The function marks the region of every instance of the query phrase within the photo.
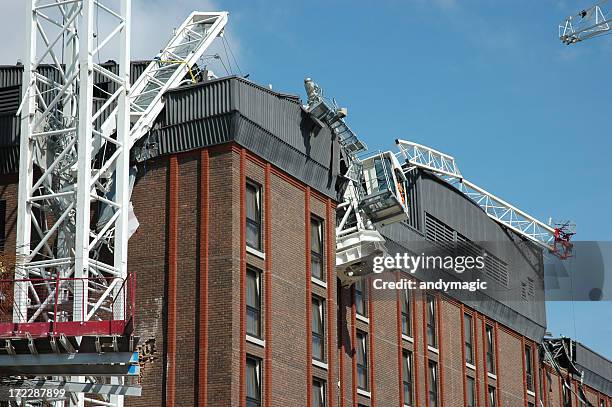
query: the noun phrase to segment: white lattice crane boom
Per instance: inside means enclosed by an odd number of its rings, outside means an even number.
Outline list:
[[[461,173],[453,157],[430,148],[410,141],[396,140],[399,150],[399,155],[407,162],[406,171],[416,167],[430,171],[458,189],[467,197],[478,205],[489,217],[520,235],[543,247],[561,258],[565,258],[571,256],[571,245],[569,241],[573,233],[569,229],[569,225],[560,225],[555,227],[546,224],[489,192],[465,179]]]
[[[604,0],[588,8],[582,10],[576,14],[568,17],[559,27],[559,37],[564,44],[569,45],[595,37],[609,34],[611,30],[612,18],[611,14],[612,10],[609,5],[608,0]]]

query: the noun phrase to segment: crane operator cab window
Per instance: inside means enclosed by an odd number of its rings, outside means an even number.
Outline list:
[[[360,208],[366,213],[373,223],[382,225],[404,220],[408,218],[407,198],[406,194],[407,180],[397,159],[391,152],[383,152],[362,161],[363,177],[362,184],[365,196],[360,203]]]

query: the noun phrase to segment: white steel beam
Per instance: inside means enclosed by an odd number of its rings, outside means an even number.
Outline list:
[[[555,229],[480,187],[463,178],[453,157],[430,148],[410,141],[402,140],[395,140],[400,150],[399,156],[407,162],[406,172],[415,167],[431,171],[461,191],[467,197],[478,205],[489,217],[524,237],[555,253]]]

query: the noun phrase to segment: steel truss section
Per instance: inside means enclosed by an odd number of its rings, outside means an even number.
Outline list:
[[[555,228],[544,223],[463,178],[453,157],[430,148],[410,141],[396,140],[400,152],[397,154],[407,162],[406,171],[410,171],[415,167],[431,171],[458,189],[485,211],[486,214],[494,220],[524,237],[553,252],[558,250],[555,246]]]
[[[562,337],[560,338],[544,338],[540,345],[542,350],[544,351],[543,360],[551,365],[555,370],[561,379],[563,386],[563,393],[568,395],[573,394],[576,396],[582,405],[593,406],[588,400],[583,386],[584,372],[575,365],[574,347],[574,343],[570,338]],[[577,388],[578,392],[574,391],[570,380],[572,376],[579,378]]]
[[[177,87],[183,82],[186,75],[194,79],[192,68],[216,38],[222,35],[228,20],[229,12],[192,12],[176,31],[168,43],[155,58],[149,64],[145,70],[134,83],[130,92],[129,117],[132,124],[130,132],[130,145],[132,145],[149,131],[154,121],[163,108],[164,104],[162,98],[166,91]],[[102,125],[103,136],[102,145],[115,130],[115,113],[113,112]]]
[[[24,60],[23,97],[19,112],[21,116],[20,169],[17,238],[17,261],[15,273],[13,323],[31,323],[52,321],[97,321],[103,318],[105,304],[121,298],[120,283],[127,278],[127,247],[129,158],[130,22],[131,0],[28,0],[26,6],[26,56]],[[93,98],[94,76],[101,77],[117,86],[112,103],[96,105]],[[114,73],[95,62],[103,49],[113,42],[119,46],[119,73]],[[111,111],[116,104],[116,132],[112,135],[103,135],[100,130],[99,118]],[[89,284],[41,284],[35,288],[28,282],[31,278],[85,281]],[[112,216],[94,226],[95,210],[105,205],[112,208]],[[92,155],[93,147],[102,137],[113,146],[102,154]],[[96,21],[102,14],[111,26],[107,34],[98,33]],[[47,63],[55,74],[50,77],[39,74],[39,66]],[[123,397],[112,395],[106,405],[122,405]],[[70,404],[83,405],[85,396],[81,393],[71,399]],[[113,318],[125,319],[125,309],[121,308]],[[71,298],[70,307],[56,307]],[[84,381],[84,377],[72,377],[73,381]],[[105,176],[111,168],[113,177]]]
[[[604,1],[585,9],[574,15],[567,17],[564,23],[559,26],[559,37],[564,44],[569,45],[591,38],[609,33],[611,29],[612,18],[610,16],[610,10],[603,7],[609,0]]]

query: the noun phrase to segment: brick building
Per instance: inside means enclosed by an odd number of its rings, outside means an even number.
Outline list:
[[[542,340],[546,327],[542,270],[510,251],[523,249],[500,244],[490,270],[499,285],[524,297],[512,300],[477,292],[471,299],[434,292],[408,294],[398,290],[394,298],[377,298],[369,280],[343,287],[335,272],[335,229],[341,152],[329,129],[309,117],[296,96],[280,94],[235,76],[178,88],[165,95],[166,105],[149,135],[136,146],[133,159],[138,172],[131,201],[141,226],[130,240],[129,270],[137,276],[137,310],[135,333],[149,348],[150,359],[141,370],[142,397],[127,398],[127,406],[358,406],[481,407],[579,406],[581,390],[592,406],[612,407],[612,363],[581,345],[568,341],[574,360],[559,370],[543,360]],[[391,244],[410,250],[412,242],[475,241],[521,242],[520,237],[498,225],[459,193],[430,175],[419,171],[410,181],[410,221],[385,226],[381,232]],[[20,67],[1,67],[0,76],[0,244],[7,253],[14,252],[17,198],[18,120],[15,116],[20,96]],[[569,374],[572,391],[564,390],[563,379]],[[142,64],[134,63],[133,76],[138,75]],[[574,367],[585,373],[581,384]]]

